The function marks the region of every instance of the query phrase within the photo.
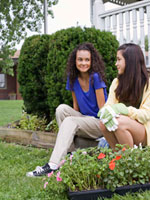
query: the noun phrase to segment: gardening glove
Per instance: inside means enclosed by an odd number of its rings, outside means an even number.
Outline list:
[[[100,117],[100,119],[107,129],[109,131],[115,131],[118,127],[118,122],[115,118],[119,116],[119,114],[127,115],[128,114],[128,110],[126,106],[124,104],[120,103],[116,104],[113,104],[115,105],[109,106],[109,105],[101,109],[98,113],[98,117]]]
[[[100,119],[107,129],[109,131],[115,131],[118,127],[118,121],[116,119],[117,116],[115,112],[113,110],[111,114],[112,114],[110,118],[109,117],[109,122],[107,118],[107,120],[105,119],[101,119],[101,116],[103,116],[105,112],[105,109],[109,108],[107,107],[109,106],[105,107],[104,106],[103,110],[99,110],[102,112],[100,113],[101,112],[97,113],[100,114]]]
[[[118,126],[118,122],[114,116],[113,118],[106,123],[105,122],[105,127],[106,127],[108,131],[113,131],[117,130]]]
[[[112,118],[117,117],[120,115],[118,114],[127,115],[128,115],[128,110],[126,106],[122,103],[117,103],[119,104],[114,104],[110,106],[109,105],[100,109],[97,116],[98,116],[103,123],[104,124],[111,120]]]

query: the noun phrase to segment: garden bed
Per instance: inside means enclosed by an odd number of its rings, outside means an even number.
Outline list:
[[[56,134],[51,132],[34,131],[28,130],[23,130],[11,128],[6,128],[0,127],[0,138],[2,141],[11,142],[23,145],[32,145],[36,147],[46,148],[53,148],[56,140]]]
[[[44,149],[52,148],[54,147],[57,135],[56,133],[50,132],[38,131],[26,130],[11,128],[0,127],[0,138],[2,141],[11,142],[18,144],[25,145],[31,145],[37,147],[46,148]],[[75,146],[73,147],[78,148],[84,148],[97,146],[98,142],[96,140],[87,138],[75,137],[74,142]],[[70,152],[73,149],[69,149]]]

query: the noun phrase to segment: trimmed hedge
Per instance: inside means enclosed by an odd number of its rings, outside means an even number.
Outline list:
[[[36,114],[39,116],[46,116],[46,118],[49,118],[49,114],[50,115],[47,103],[47,90],[45,86],[45,79],[47,63],[47,57],[49,50],[49,41],[50,37],[47,35],[34,35],[34,36],[27,38],[24,43],[21,49],[17,71],[18,71],[18,80],[20,87],[20,92],[23,98],[26,111],[29,113]]]
[[[116,52],[119,44],[115,37],[109,32],[102,32],[93,28],[83,28],[78,27],[74,28],[70,28],[58,31],[50,36],[46,35],[38,36],[40,35],[33,36],[26,39],[21,50],[21,54],[19,59],[18,72],[18,79],[20,86],[20,91],[24,100],[27,112],[39,115],[46,115],[47,119],[53,119],[55,114],[55,109],[59,104],[64,103],[72,105],[71,93],[65,89],[66,83],[65,70],[68,57],[72,50],[80,43],[87,42],[91,42],[100,53],[101,54],[106,65],[106,69],[107,87],[109,87],[117,72],[115,65],[116,56]]]

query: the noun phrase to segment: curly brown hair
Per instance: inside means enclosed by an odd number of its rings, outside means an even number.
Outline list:
[[[91,66],[89,70],[89,74],[91,75],[91,81],[93,84],[93,75],[96,71],[98,73],[100,78],[106,83],[105,74],[104,69],[105,71],[105,65],[100,54],[93,45],[92,43],[86,42],[81,44],[80,44],[73,50],[69,56],[68,60],[67,65],[66,73],[69,78],[71,89],[73,86],[74,82],[78,76],[80,72],[79,71],[76,67],[76,57],[77,51],[82,50],[86,50],[90,52],[91,54]]]

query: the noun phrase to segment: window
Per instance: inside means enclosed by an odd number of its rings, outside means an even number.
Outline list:
[[[0,88],[6,88],[6,79],[5,74],[0,74]]]

